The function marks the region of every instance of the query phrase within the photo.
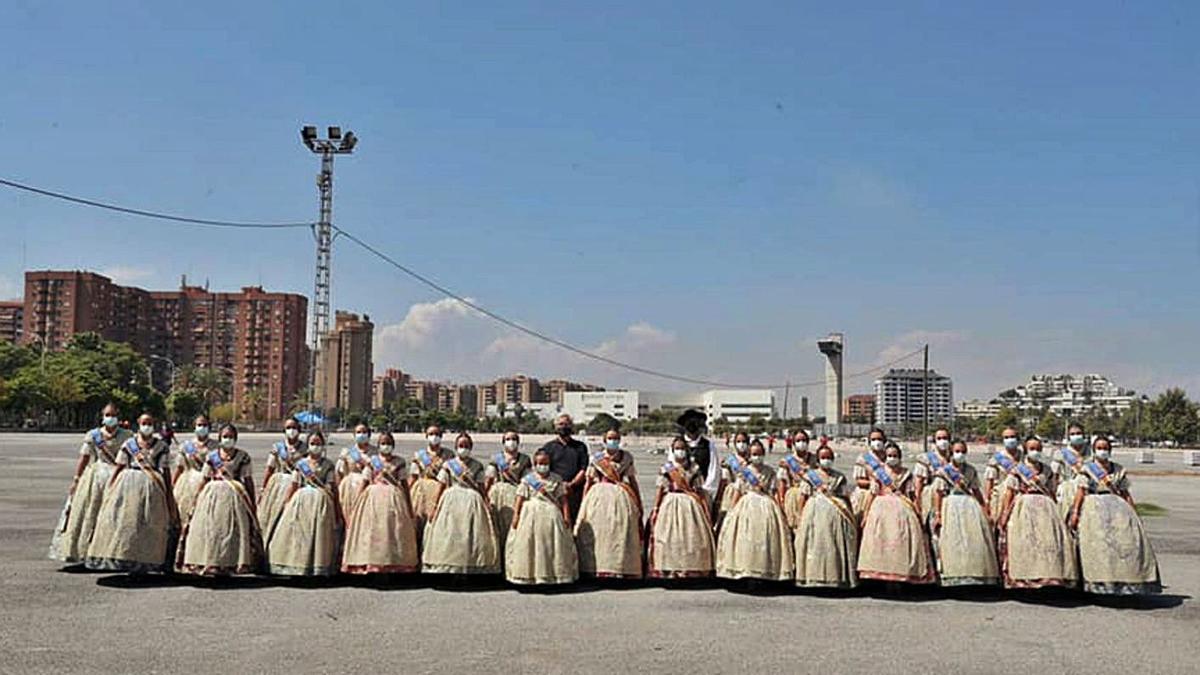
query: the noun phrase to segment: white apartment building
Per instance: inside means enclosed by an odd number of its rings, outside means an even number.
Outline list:
[[[1068,417],[1092,413],[1102,408],[1110,415],[1116,416],[1129,409],[1137,398],[1134,392],[1120,388],[1104,376],[1096,374],[1077,375],[1059,374],[1055,375],[1033,375],[1028,383],[1001,392],[994,398],[986,402],[978,400],[964,401],[956,406],[956,414],[968,417],[990,417],[998,413],[1002,407],[1007,407],[1030,419],[1036,419],[1043,411],[1047,410],[1058,416]]]
[[[887,425],[921,421],[924,417],[926,383],[923,369],[892,369],[875,381],[876,407],[875,424]],[[928,376],[928,411],[931,420],[949,420],[954,414],[952,383],[950,378],[930,370]]]
[[[604,413],[622,421],[636,419],[653,411],[681,412],[693,408],[706,412],[710,422],[724,417],[732,423],[747,422],[754,414],[770,420],[775,414],[775,395],[773,390],[713,390],[697,393],[668,393],[642,392],[634,390],[620,391],[588,391],[564,392],[562,410],[572,415],[577,424],[586,424],[599,414]]]
[[[497,417],[516,418],[517,406],[521,407],[523,415],[536,417],[543,420],[551,420],[563,410],[562,405],[556,402],[531,402],[527,403],[505,403],[504,414],[500,414],[499,405],[495,403],[486,404],[484,408],[486,417]]]

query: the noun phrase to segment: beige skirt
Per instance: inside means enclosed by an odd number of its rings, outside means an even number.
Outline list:
[[[263,537],[264,542],[269,541],[276,525],[284,504],[284,500],[293,480],[291,473],[283,471],[276,471],[271,476],[264,487],[257,506],[257,517]]]
[[[656,516],[650,524],[650,530],[648,559],[650,576],[658,578],[710,577],[714,570],[715,548],[711,526],[705,515],[705,509],[693,497],[681,492],[668,492],[663,498]]]
[[[87,555],[86,565],[89,569],[134,572],[159,571],[167,566],[168,547],[174,532],[174,520],[166,492],[166,484],[157,474],[153,477],[143,469],[125,468],[117,477],[115,482],[105,493]]]
[[[942,524],[940,532],[932,537],[932,545],[935,552],[940,586],[979,585],[997,584],[999,580],[999,568],[991,525],[978,501],[972,496],[960,494],[948,494],[943,499],[941,509]]]
[[[930,559],[928,543],[920,520],[914,508],[899,496],[892,494],[880,494],[871,499],[864,514],[857,568],[859,578],[918,584],[932,583],[936,578]]]
[[[542,499],[532,499],[524,501],[517,528],[507,530],[507,542],[505,548],[505,579],[511,583],[526,585],[543,585],[572,583],[578,579],[579,569],[575,542],[564,520],[561,509]]]
[[[751,490],[743,495],[727,514],[721,526],[716,551],[715,576],[730,579],[750,578],[774,581],[792,580],[794,576],[794,563],[791,533],[781,508],[773,498]]]
[[[115,467],[107,462],[91,461],[82,472],[74,494],[68,497],[53,535],[48,558],[67,563],[75,563],[85,561],[106,488]]]
[[[362,488],[366,482],[366,476],[360,472],[354,472],[343,475],[338,483],[338,493],[339,503],[344,521],[349,523],[350,515],[354,510],[356,500],[362,496]]]
[[[796,487],[789,487],[785,492],[783,500],[783,511],[789,527],[794,528],[799,526],[802,516],[802,508],[801,503],[804,495],[800,488]]]
[[[192,514],[199,492],[204,481],[202,473],[194,468],[187,468],[180,474],[173,487],[173,493],[181,520],[185,525]]]
[[[593,484],[584,496],[574,531],[579,560],[579,570],[582,574],[600,577],[641,578],[643,574],[643,560],[639,509],[627,490],[616,484],[600,482]]]
[[[1049,586],[1074,587],[1078,584],[1077,560],[1074,536],[1060,518],[1056,504],[1052,498],[1046,495],[1033,493],[1016,495],[1006,530],[1000,535],[999,546],[1005,588],[1040,588]]]
[[[499,546],[493,517],[483,497],[474,489],[452,485],[444,491],[439,502],[436,515],[426,526],[423,538],[422,570],[427,573],[466,574],[498,574],[500,570]]]
[[[720,498],[717,505],[716,522],[719,525],[732,507],[735,495],[737,491],[735,484],[731,482],[724,487],[720,494]]]
[[[1091,593],[1125,595],[1153,593],[1161,592],[1161,583],[1156,557],[1140,519],[1132,507],[1122,498],[1114,494],[1090,494],[1085,497],[1080,514],[1078,533],[1079,556],[1084,590]]]
[[[283,507],[267,546],[268,569],[271,574],[286,576],[331,576],[336,573],[336,516],[332,497],[326,490],[308,486],[298,489]]]
[[[854,588],[858,582],[857,571],[858,537],[857,526],[846,504],[842,501],[842,509],[823,493],[811,497],[807,500],[800,517],[800,522],[794,533],[795,582],[797,586],[824,588]]]
[[[513,516],[513,508],[516,499],[517,487],[513,484],[502,481],[498,481],[493,484],[488,492],[488,501],[496,522],[496,529],[500,546],[500,554],[503,559],[506,540],[506,534],[511,527]]]
[[[862,488],[855,486],[851,492],[850,501],[852,512],[860,524],[862,523],[863,513],[866,504],[870,493],[869,489]]]
[[[419,559],[415,522],[402,488],[385,483],[373,482],[357,500],[348,522],[343,551],[342,572],[355,574],[384,573],[406,573],[419,571]]]
[[[439,481],[428,478],[418,478],[410,488],[410,500],[417,525],[417,533],[419,541],[423,541],[423,531],[432,514],[436,510],[442,485]]]
[[[183,573],[201,575],[245,575],[258,573],[263,559],[263,545],[255,513],[251,508],[245,488],[237,481],[213,480],[204,485],[195,501],[195,508],[190,519],[183,528],[176,560],[176,570]]]

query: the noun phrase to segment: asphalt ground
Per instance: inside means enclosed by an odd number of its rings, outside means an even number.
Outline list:
[[[497,579],[462,582],[434,577],[383,579],[342,577],[298,582],[269,579],[198,580],[169,576],[132,577],[67,570],[46,558],[47,545],[71,476],[79,435],[3,434],[0,443],[0,673],[338,672],[363,669],[391,672],[692,672],[868,672],[1106,673],[1111,672],[1196,673],[1200,657],[1200,470],[1183,466],[1180,453],[1159,451],[1155,465],[1134,465],[1130,453],[1118,451],[1116,459],[1131,468],[1135,498],[1165,508],[1166,514],[1146,519],[1166,587],[1163,595],[1141,598],[1110,598],[1063,592],[864,588],[848,593],[815,593],[784,586],[710,582],[687,584],[581,584],[557,591],[517,590]],[[655,470],[664,458],[646,453],[665,442],[633,443],[643,495],[651,495]],[[246,435],[240,444],[254,456],[258,475],[273,435]],[[494,437],[479,437],[475,456],[483,458],[499,447]],[[846,446],[837,464],[846,469],[856,449]],[[406,454],[419,444],[416,435],[399,442]]]

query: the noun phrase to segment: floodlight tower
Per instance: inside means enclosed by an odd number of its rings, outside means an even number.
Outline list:
[[[843,387],[843,365],[844,335],[840,333],[831,333],[826,338],[818,340],[817,344],[819,351],[827,357],[826,367],[825,409],[826,425],[833,425],[834,435],[838,435],[841,419],[841,407]]]
[[[318,374],[322,344],[329,330],[331,275],[333,168],[334,155],[352,153],[358,139],[351,130],[344,133],[339,126],[328,126],[326,138],[318,138],[316,126],[304,126],[300,132],[304,145],[314,153],[321,155],[321,170],[317,177],[317,184],[319,192],[319,219],[312,229],[316,243],[316,266],[312,321],[312,345],[309,375],[309,410],[315,412]]]

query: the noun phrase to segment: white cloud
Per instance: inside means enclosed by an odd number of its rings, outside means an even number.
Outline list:
[[[153,276],[153,270],[141,267],[125,265],[113,265],[99,270],[99,273],[111,279],[114,283],[122,285],[129,285],[138,283]]]
[[[879,352],[876,361],[876,365],[883,365],[894,361],[928,344],[932,350],[963,342],[971,336],[968,330],[944,330],[938,331],[918,329],[903,334],[895,338]],[[896,364],[902,366],[905,364]]]
[[[382,328],[376,338],[395,342],[406,348],[417,349],[428,346],[445,331],[449,330],[462,319],[480,316],[476,312],[457,300],[448,298],[434,302],[413,304],[409,309],[404,319],[398,324],[387,325]],[[470,297],[465,299],[474,302]]]

